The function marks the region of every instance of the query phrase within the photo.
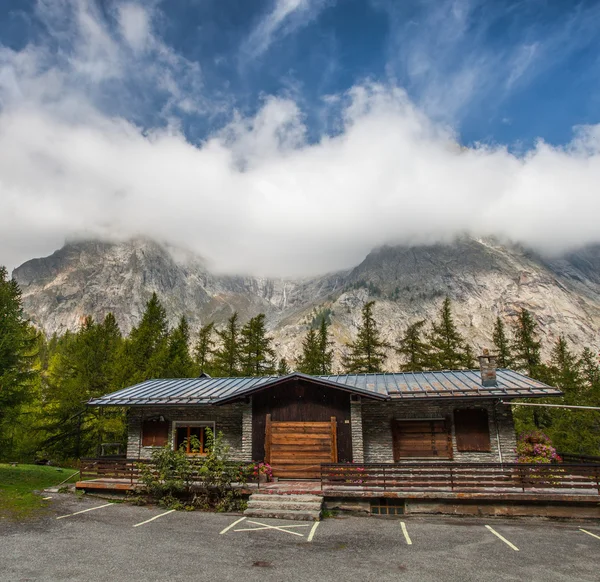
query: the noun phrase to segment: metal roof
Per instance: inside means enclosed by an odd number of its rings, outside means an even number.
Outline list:
[[[271,376],[259,377],[164,379],[149,380],[102,397],[92,399],[87,403],[91,406],[121,406],[194,405],[220,404],[250,395],[265,388],[297,378],[379,400],[399,400],[468,397],[518,398],[533,397],[562,396],[561,391],[524,375],[507,369],[499,369],[497,373],[497,387],[482,387],[480,370],[443,371],[313,376],[297,373],[282,377]]]

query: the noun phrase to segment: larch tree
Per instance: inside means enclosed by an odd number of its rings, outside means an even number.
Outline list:
[[[503,368],[510,368],[513,364],[513,360],[511,346],[511,342],[507,336],[505,326],[503,320],[498,316],[495,323],[493,331],[493,340],[496,350],[498,367]]]
[[[276,374],[279,376],[284,376],[288,375],[292,372],[291,371],[288,364],[286,359],[282,357],[279,361],[278,364]]]
[[[195,365],[190,353],[190,343],[189,326],[185,317],[182,316],[177,327],[170,332],[168,339],[167,357],[163,376],[167,378],[188,378],[195,375]]]
[[[387,343],[381,339],[381,335],[373,314],[374,301],[370,301],[365,304],[362,309],[362,320],[359,326],[356,340],[348,345],[349,349],[349,353],[344,357],[342,365],[347,373],[374,373],[383,372],[383,367],[387,357],[385,349],[389,347]]]
[[[319,328],[318,337],[318,352],[319,356],[318,361],[318,375],[328,375],[332,373],[333,363],[333,342],[330,338],[329,329],[330,325],[325,318],[322,318]]]
[[[237,312],[235,312],[227,321],[225,328],[216,331],[219,341],[219,346],[214,352],[214,367],[215,375],[219,376],[232,377],[239,376],[240,354],[240,329]]]
[[[432,323],[432,330],[429,338],[429,342],[431,346],[431,362],[434,368],[439,370],[450,369],[471,368],[473,357],[471,349],[467,347],[465,340],[459,332],[454,322],[450,298],[446,297],[439,312],[438,319]]]
[[[242,328],[240,334],[240,362],[242,375],[247,376],[264,376],[274,374],[276,369],[276,358],[275,353],[272,347],[272,338],[267,336],[265,324],[265,314],[259,314],[247,322]]]
[[[320,352],[319,339],[316,330],[311,327],[307,332],[302,343],[302,352],[297,361],[297,368],[300,372],[311,375],[318,375],[320,368]]]
[[[541,369],[541,343],[538,338],[537,333],[537,325],[531,313],[527,309],[522,309],[518,315],[518,319],[513,326],[513,330],[514,340],[512,345],[513,355],[513,363],[518,370],[523,370],[530,376],[535,378],[544,372]]]
[[[423,328],[425,324],[425,320],[420,320],[408,326],[407,330],[399,340],[396,350],[403,358],[403,362],[401,366],[401,371],[421,371],[429,368],[431,364],[431,346],[423,339]]]
[[[198,333],[196,343],[194,349],[194,357],[199,373],[205,373],[212,376],[214,372],[213,354],[215,346],[214,335],[214,322],[209,322],[209,323],[201,327]]]

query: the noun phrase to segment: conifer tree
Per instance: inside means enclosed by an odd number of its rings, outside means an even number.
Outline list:
[[[216,331],[220,344],[218,348],[214,351],[214,370],[216,376],[234,377],[239,375],[240,355],[240,331],[237,312],[234,312],[232,316],[228,319],[224,329]]]
[[[385,348],[389,347],[386,342],[381,339],[379,330],[373,315],[373,311],[374,301],[370,301],[363,306],[362,313],[362,321],[358,328],[358,332],[356,340],[347,346],[350,348],[348,355],[343,358],[343,366],[347,373],[375,373],[383,371],[383,367],[386,357]]]
[[[319,355],[318,362],[318,375],[328,375],[332,373],[333,363],[333,349],[331,349],[333,343],[330,338],[329,333],[329,324],[325,318],[322,318],[319,329],[318,338],[318,351]]]
[[[405,360],[401,366],[401,371],[421,371],[429,368],[431,360],[430,347],[423,339],[422,334],[422,330],[425,324],[425,320],[420,320],[408,326],[406,332],[399,340],[396,350]]]
[[[286,359],[284,358],[280,358],[277,369],[277,375],[280,376],[284,376],[288,375],[292,372],[291,371],[288,364]]]
[[[265,320],[265,314],[260,314],[252,318],[242,327],[240,335],[240,362],[242,375],[247,376],[260,376],[271,375],[275,373],[275,352],[271,346],[272,338],[266,335]]]
[[[194,350],[194,355],[196,364],[200,373],[205,373],[209,375],[213,375],[213,361],[212,361],[215,342],[213,338],[214,326],[214,322],[210,322],[200,328]]]
[[[579,366],[581,371],[582,379],[586,392],[593,393],[598,392],[600,406],[600,368],[597,357],[591,349],[586,347],[583,351],[579,361]]]
[[[131,384],[154,378],[160,378],[165,371],[168,343],[168,326],[166,312],[155,292],[150,299],[147,303],[145,310],[139,325],[131,330],[129,339],[128,354],[131,359],[131,367],[133,371],[133,378],[129,379]]]
[[[514,364],[517,369],[523,370],[531,377],[538,377],[541,372],[541,343],[537,337],[537,325],[529,311],[525,309],[522,309],[513,328],[514,341],[513,342],[513,352]]]
[[[21,290],[14,279],[9,279],[6,267],[0,266],[0,422],[10,408],[15,407],[27,398],[28,386],[34,376],[33,359],[36,343],[36,334],[25,318],[22,305]]]
[[[552,349],[549,370],[552,379],[552,383],[563,390],[565,394],[565,402],[568,404],[575,404],[578,400],[578,396],[581,390],[582,382],[580,363],[576,357],[569,349],[566,339],[561,334]]]
[[[189,339],[189,326],[185,317],[182,316],[178,325],[169,335],[168,340],[167,358],[165,368],[163,375],[168,378],[188,378],[194,376],[195,370],[195,366],[190,354]]]
[[[433,322],[429,342],[431,346],[431,362],[434,369],[456,369],[460,368],[471,367],[473,358],[471,349],[466,344],[464,339],[457,329],[453,318],[450,299],[446,297],[439,312],[439,318],[437,322]]]
[[[510,368],[513,364],[512,354],[510,342],[506,334],[505,327],[503,320],[498,316],[495,323],[493,333],[493,341],[496,348],[498,366],[501,368]]]
[[[318,375],[320,370],[320,350],[319,339],[317,335],[317,331],[311,327],[308,331],[302,343],[302,353],[297,361],[297,368],[300,372],[311,375]]]

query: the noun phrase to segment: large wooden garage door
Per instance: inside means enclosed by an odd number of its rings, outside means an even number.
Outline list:
[[[265,459],[271,465],[274,477],[295,479],[304,478],[320,478],[320,465],[324,463],[337,463],[336,418],[332,416],[330,422],[299,422],[271,421],[271,415],[267,415],[266,420],[265,449]]]
[[[450,423],[445,419],[421,419],[419,420],[392,420],[392,429],[394,457],[395,462],[413,458],[452,459],[452,444],[450,428]]]

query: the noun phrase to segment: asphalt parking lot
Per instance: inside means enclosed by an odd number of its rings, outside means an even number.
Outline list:
[[[423,582],[434,581],[600,581],[600,523],[432,517],[376,518],[329,518],[317,524],[196,512],[168,512],[161,508],[108,503],[104,500],[55,494],[48,501],[48,510],[42,519],[20,523],[0,521],[0,581],[58,580],[65,581],[152,581],[157,580],[232,581],[248,580],[305,581],[353,580],[368,581],[402,580]]]

